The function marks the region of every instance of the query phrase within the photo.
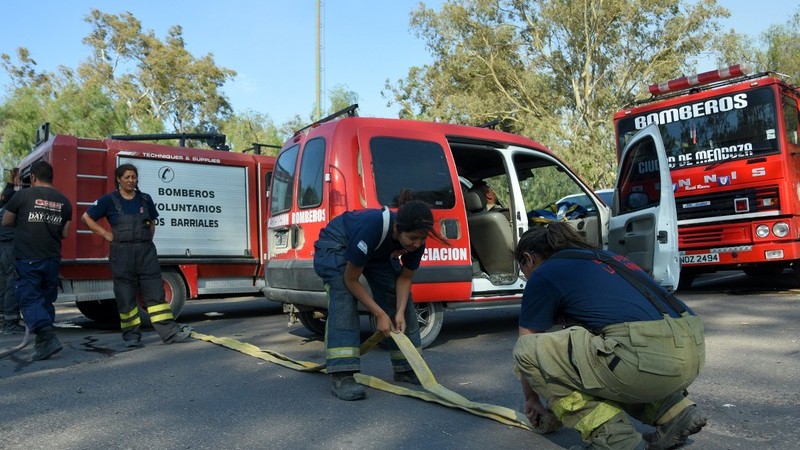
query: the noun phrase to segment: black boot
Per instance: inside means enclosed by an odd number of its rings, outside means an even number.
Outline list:
[[[60,351],[63,347],[54,332],[52,327],[44,327],[35,334],[37,334],[34,347],[35,351],[32,359],[35,361],[47,359],[54,354]]]
[[[336,372],[331,374],[332,378],[331,390],[334,395],[340,399],[350,401],[363,399],[367,396],[364,387],[357,383],[353,376],[354,372]]]

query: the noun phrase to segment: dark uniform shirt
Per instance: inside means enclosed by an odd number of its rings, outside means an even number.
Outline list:
[[[62,235],[65,224],[72,219],[72,207],[68,199],[62,194],[52,187],[34,186],[17,192],[6,205],[7,211],[16,214],[16,232],[14,250],[15,259],[26,260],[31,260],[60,257]]]
[[[546,260],[533,272],[524,289],[519,322],[520,327],[538,331],[546,331],[554,325],[557,318],[561,317],[570,322],[577,322],[590,329],[599,329],[612,324],[637,321],[659,320],[663,317],[656,307],[636,288],[605,263],[595,260],[550,258]],[[626,259],[606,251],[598,251],[615,258],[635,270],[642,282],[658,291],[665,290],[646,273]],[[680,317],[666,305],[662,305],[672,317]]]
[[[347,244],[345,256],[348,261],[357,266],[364,267],[371,260],[388,260],[394,257],[399,257],[404,267],[410,270],[417,270],[425,249],[424,245],[407,254],[398,241],[394,240],[391,235],[393,226],[396,220],[395,212],[390,213],[389,229],[383,243],[378,246],[383,230],[383,219],[382,210],[374,209],[356,211],[349,211],[335,218],[327,228],[332,226],[334,221],[341,221],[346,232]]]
[[[136,191],[133,199],[124,199],[116,190],[99,198],[87,209],[87,215],[96,221],[105,216],[112,227],[116,226],[119,214],[112,198],[112,195],[116,196],[122,207],[122,214],[143,214],[142,192]],[[150,213],[149,217],[154,220],[159,215],[154,203],[149,195],[145,195],[145,199],[144,203]]]

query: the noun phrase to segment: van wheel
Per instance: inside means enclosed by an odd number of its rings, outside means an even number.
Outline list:
[[[420,329],[421,348],[426,348],[432,344],[436,339],[442,328],[444,312],[443,304],[440,302],[427,302],[423,303],[415,303],[415,306]]]
[[[93,300],[91,301],[79,301],[75,303],[80,312],[86,317],[91,320],[104,323],[115,323],[118,325],[120,319],[115,300]]]
[[[297,316],[303,326],[310,331],[324,337],[327,318],[327,312],[310,310],[311,311],[301,311],[297,313]]]
[[[165,300],[170,306],[174,319],[178,318],[185,304],[187,297],[187,289],[180,274],[171,269],[164,269],[162,272],[162,282],[165,293]],[[138,299],[138,303],[140,310],[140,317],[143,326],[152,326],[147,311],[147,307],[144,303],[140,295]]]

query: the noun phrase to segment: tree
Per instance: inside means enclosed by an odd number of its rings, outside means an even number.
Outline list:
[[[0,106],[0,134],[2,138],[3,158],[2,163],[4,167],[15,165],[21,157],[30,152],[35,131],[42,122],[49,122],[53,131],[84,136],[105,136],[117,130],[124,128],[127,118],[125,110],[117,109],[112,98],[95,85],[83,85],[67,67],[60,67],[57,72],[42,72],[37,70],[37,65],[26,49],[20,48],[17,54],[19,63],[15,64],[9,55],[0,55],[3,67],[10,76],[11,82],[8,96]]]
[[[232,70],[217,66],[211,54],[196,58],[187,51],[180,26],[173,26],[164,40],[158,39],[152,31],[144,32],[139,21],[129,13],[110,15],[95,9],[85,19],[93,28],[84,40],[92,49],[92,55],[75,70],[62,66],[55,72],[40,71],[27,48],[18,49],[16,62],[7,54],[0,55],[0,63],[11,79],[8,95],[0,107],[0,133],[3,151],[3,166],[12,165],[30,151],[34,131],[42,122],[50,122],[53,132],[82,136],[101,137],[113,134],[171,132],[206,132],[220,129],[232,110],[227,98],[220,92],[221,86],[236,73]],[[265,123],[263,129],[267,130],[271,123]]]
[[[181,27],[177,25],[171,27],[164,41],[157,38],[151,30],[144,32],[139,20],[128,12],[117,15],[107,14],[94,8],[85,18],[92,27],[92,32],[82,41],[92,48],[92,56],[79,67],[78,71],[87,84],[100,85],[131,112],[130,132],[155,132],[170,128],[175,132],[201,132],[219,128],[224,120],[231,112],[231,105],[219,89],[228,79],[236,75],[235,71],[217,66],[211,53],[197,59],[186,49]]]
[[[771,26],[756,39],[750,36],[731,31],[721,36],[716,42],[717,61],[720,66],[725,66],[744,63],[748,64],[756,71],[775,71],[786,75],[796,83],[800,78],[800,7],[797,12],[783,25],[777,24]]]
[[[329,104],[327,114],[329,115],[346,108],[351,105],[359,103],[359,97],[357,93],[350,90],[346,85],[338,84],[328,92]]]
[[[329,115],[346,108],[351,105],[359,102],[359,96],[355,91],[351,91],[346,85],[338,84],[328,92],[328,97],[329,107],[326,109],[325,116]],[[315,115],[316,107],[316,103],[308,116],[307,122],[299,114],[286,121],[280,128],[280,134],[286,139],[292,136],[298,130],[316,121]]]
[[[227,142],[232,151],[242,152],[247,149],[252,148],[254,143],[280,146],[284,142],[279,131],[268,116],[251,111],[246,111],[239,114],[233,114],[228,117],[223,124],[221,131],[226,134]],[[267,154],[276,155],[278,150],[274,148],[266,148],[262,150],[262,154]]]
[[[421,5],[412,15],[411,26],[425,41],[435,60],[428,66],[410,68],[407,78],[386,86],[401,107],[401,116],[473,124],[499,119],[503,129],[532,137],[547,145],[567,160],[587,182],[597,188],[613,183],[616,167],[612,119],[614,113],[641,95],[648,81],[671,78],[691,69],[687,61],[706,50],[718,25],[716,20],[728,14],[712,0],[689,2],[678,0],[619,0],[597,1],[541,0],[469,0],[446,2],[438,12]]]

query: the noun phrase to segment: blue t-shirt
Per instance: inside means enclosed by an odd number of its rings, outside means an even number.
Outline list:
[[[520,327],[542,332],[551,328],[559,317],[569,321],[575,321],[590,329],[599,329],[609,325],[627,322],[657,320],[662,318],[661,313],[640,291],[621,276],[610,266],[597,260],[549,258],[535,269],[524,289],[519,322]],[[599,252],[616,258],[629,267],[634,268],[643,282],[660,292],[665,290],[647,274],[628,260],[606,251]],[[674,317],[680,316],[662,302],[662,307]],[[690,309],[680,302],[683,307],[691,313]]]
[[[383,217],[382,210],[376,209],[367,209],[355,211],[349,211],[334,219],[327,227],[336,226],[333,221],[341,221],[344,226],[347,238],[347,244],[345,255],[347,261],[362,268],[370,261],[388,260],[394,257],[399,257],[404,267],[410,270],[417,270],[425,249],[424,245],[413,252],[407,253],[398,242],[392,238],[392,228],[396,220],[396,214],[391,211],[389,227],[387,234],[382,244],[377,248],[383,229]]]
[[[99,198],[88,208],[86,212],[89,217],[96,221],[105,216],[112,227],[116,226],[119,214],[112,198],[113,194],[121,204],[123,214],[143,214],[142,193],[138,191],[135,192],[134,198],[129,200],[124,199],[116,190]],[[154,220],[159,215],[154,203],[149,195],[145,195],[144,202],[150,214],[150,219]]]

